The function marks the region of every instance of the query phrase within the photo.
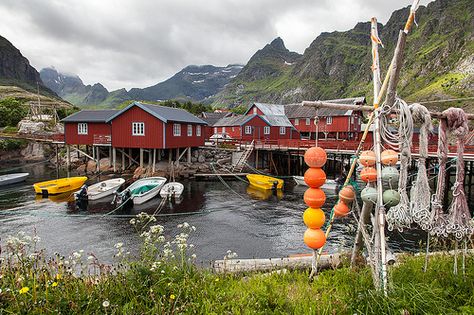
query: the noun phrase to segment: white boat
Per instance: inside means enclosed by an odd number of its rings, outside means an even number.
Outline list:
[[[336,181],[334,180],[328,179],[322,187],[321,185],[321,189],[329,191],[336,191],[338,185]],[[298,186],[299,185],[308,186],[304,180],[304,177],[302,176],[293,176],[294,179]]]
[[[176,182],[169,182],[164,185],[160,191],[160,196],[164,198],[169,198],[182,196],[181,195],[184,189],[184,185],[182,183]]]
[[[25,180],[29,175],[29,173],[12,173],[14,174],[0,175],[0,186],[13,184],[21,182]]]
[[[77,199],[83,197],[80,195],[87,196],[88,200],[92,201],[96,200],[113,195],[120,187],[126,180],[122,178],[114,178],[116,179],[111,179],[100,182],[92,185],[88,187],[86,186],[75,194]],[[85,189],[85,191],[82,190]]]
[[[125,191],[129,191],[130,197],[133,201],[133,203],[137,205],[142,204],[156,196],[160,191],[164,184],[166,183],[167,179],[163,177],[150,177],[146,178],[140,179],[130,185]]]

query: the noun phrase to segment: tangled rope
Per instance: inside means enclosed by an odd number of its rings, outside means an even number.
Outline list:
[[[396,148],[400,147],[400,175],[398,185],[398,191],[400,195],[400,201],[397,206],[392,207],[388,210],[386,218],[388,223],[388,228],[391,232],[395,227],[398,231],[402,232],[404,228],[408,228],[412,222],[410,207],[410,203],[407,191],[408,177],[408,167],[411,160],[411,148],[413,133],[413,118],[409,107],[406,102],[405,102],[399,98],[397,98],[394,104],[399,109],[399,128],[397,133],[393,133],[388,129],[387,124],[383,123],[383,130],[384,140],[393,147]],[[387,119],[385,116],[385,122]]]
[[[430,211],[431,203],[431,194],[426,166],[426,160],[428,157],[428,133],[432,131],[433,127],[431,121],[431,116],[428,110],[425,106],[415,103],[410,106],[411,108],[412,116],[414,121],[421,123],[419,139],[419,151],[418,170],[416,179],[413,184],[411,191],[410,213],[413,221],[426,231],[431,229],[431,215]]]
[[[470,222],[471,218],[465,194],[463,185],[465,173],[463,157],[464,153],[465,139],[469,130],[466,113],[460,108],[449,108],[443,112],[444,118],[440,119],[439,131],[438,154],[440,167],[438,181],[437,191],[432,200],[433,212],[433,225],[432,234],[446,237],[451,234],[458,240],[468,237],[474,232],[474,228]],[[457,152],[456,171],[456,178],[453,189],[453,199],[446,216],[442,208],[446,183],[445,177],[448,149],[447,132],[449,132],[456,137]]]
[[[401,99],[397,97],[393,105],[394,106],[388,106],[384,103],[381,109],[381,136],[384,142],[394,149],[399,149],[402,143],[403,144],[411,145],[411,138],[413,134],[413,121],[411,112],[410,108],[406,102]],[[391,113],[398,112],[399,127],[397,132],[391,125]]]

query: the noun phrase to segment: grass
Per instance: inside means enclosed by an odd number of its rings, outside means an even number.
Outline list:
[[[217,274],[194,266],[193,246],[187,242],[194,228],[185,223],[179,226],[182,230],[174,239],[165,240],[162,226],[152,225],[152,218],[142,214],[131,221],[141,235],[143,242],[140,258],[131,260],[122,244],[115,245],[116,261],[113,265],[101,264],[93,254],[77,252],[66,258],[59,255],[47,258],[42,250],[38,249],[38,236],[30,237],[23,233],[7,239],[0,266],[0,314],[31,314],[56,313],[81,314],[173,314],[177,313],[192,314],[433,314],[474,313],[474,257],[468,257],[465,276],[452,274],[453,258],[446,256],[431,257],[428,272],[422,273],[423,257],[402,256],[399,265],[390,268],[390,293],[386,298],[373,288],[370,272],[365,266],[355,270],[345,267],[335,270],[323,271],[313,283],[308,283],[307,271],[292,271],[276,273],[253,273],[245,275]]]

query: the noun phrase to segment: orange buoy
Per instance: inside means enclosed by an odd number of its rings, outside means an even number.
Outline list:
[[[326,197],[324,192],[319,188],[310,188],[305,191],[304,196],[304,200],[307,205],[312,208],[320,208],[325,202]]]
[[[323,149],[319,147],[312,147],[306,151],[304,155],[304,160],[306,164],[310,167],[314,167],[319,168],[323,166],[326,163],[327,159],[327,155],[324,149]]]
[[[318,249],[325,245],[326,239],[325,233],[320,229],[313,229],[309,228],[305,231],[304,236],[304,241],[306,245],[312,249]]]
[[[319,208],[315,209],[310,207],[305,210],[305,211],[303,215],[303,219],[305,224],[308,228],[314,229],[318,229],[322,227],[325,221],[325,215],[323,211]]]
[[[396,151],[389,149],[388,150],[384,150],[381,154],[381,161],[384,165],[388,165],[392,166],[396,164],[398,161],[398,154]]]
[[[344,203],[345,202],[340,201],[334,206],[334,215],[337,217],[346,217],[350,210],[348,206]]]
[[[376,181],[377,177],[377,173],[375,168],[371,167],[365,167],[361,170],[360,175],[361,180],[367,183]]]
[[[355,192],[351,185],[347,185],[349,186],[345,186],[340,190],[339,195],[339,199],[347,204],[349,204],[354,200],[355,196]]]
[[[364,151],[360,153],[359,160],[360,164],[361,164],[364,166],[374,166],[376,162],[376,158],[375,153],[374,151],[368,150],[369,151]]]
[[[312,188],[318,188],[322,186],[326,181],[326,175],[324,171],[320,168],[312,167],[306,171],[304,175],[304,179],[307,185]]]

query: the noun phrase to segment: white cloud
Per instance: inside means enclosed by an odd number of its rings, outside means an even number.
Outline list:
[[[374,15],[384,24],[393,10],[411,4],[410,0],[395,1],[387,0],[297,0],[293,1],[279,0],[210,0],[202,1],[184,0],[162,1],[132,0],[83,0],[79,1],[69,0],[3,0],[0,4],[0,34],[12,42],[30,61],[38,69],[53,65],[61,71],[78,74],[86,84],[102,83],[109,89],[143,87],[155,84],[169,77],[189,64],[204,64],[225,65],[231,63],[245,63],[253,53],[278,36],[282,37],[288,48],[302,53],[321,32],[351,29],[357,22],[369,20]],[[430,0],[423,0],[421,4],[427,4]]]

